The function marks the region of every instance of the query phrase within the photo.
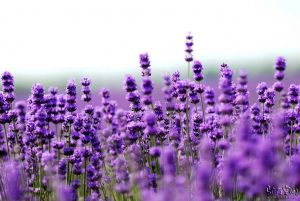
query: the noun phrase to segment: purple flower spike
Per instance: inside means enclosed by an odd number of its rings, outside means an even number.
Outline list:
[[[81,78],[81,83],[83,87],[82,88],[82,94],[83,92],[82,99],[83,101],[87,102],[91,101],[92,98],[90,97],[92,96],[90,87],[91,81],[91,80],[87,78],[83,78],[82,80]]]
[[[286,68],[286,61],[284,57],[277,57],[277,58],[274,65],[275,71],[274,77],[277,81],[281,81],[283,80],[285,75],[284,72]],[[275,90],[279,92],[281,91]]]
[[[259,102],[264,103],[266,100],[265,92],[268,88],[266,83],[264,82],[260,82],[262,83],[259,83],[256,89],[258,96],[259,96],[258,99]]]
[[[190,32],[187,37],[186,35],[186,48],[185,52],[186,52],[185,60],[188,62],[192,62],[193,60],[193,54],[192,56],[193,48],[192,50],[193,42],[193,37]]]
[[[203,72],[203,67],[200,61],[196,60],[195,60],[192,67],[194,74],[194,79],[199,82],[202,80],[203,80],[203,74],[202,70]]]
[[[31,100],[33,104],[33,107],[37,107],[38,108],[42,106],[40,105],[44,103],[44,87],[40,84],[38,83],[32,86],[32,88],[31,92],[32,92]]]
[[[67,84],[66,89],[66,103],[67,101],[66,107],[67,111],[72,112],[74,112],[76,109],[76,84],[74,80],[70,80]]]
[[[290,104],[295,105],[298,103],[299,90],[299,86],[295,85],[296,84],[291,84],[288,90],[288,99],[290,103]]]
[[[151,136],[156,136],[157,134],[156,120],[156,116],[154,112],[149,112],[145,114],[144,119],[146,126],[145,130],[145,134]]]
[[[283,83],[279,81],[278,81],[274,83],[273,86],[273,87],[276,92],[280,92],[283,91],[284,87]]]
[[[14,78],[11,73],[6,71],[6,72],[3,73],[1,78],[2,80],[3,90],[5,97],[6,101],[10,103],[14,101],[15,97],[14,90]]]
[[[281,56],[277,57],[275,63],[274,68],[279,71],[284,71],[286,68],[286,59],[283,57],[279,57]]]
[[[145,76],[151,76],[151,72],[150,65],[149,55],[146,53],[144,54],[140,54],[140,66],[142,69],[142,74],[143,78]]]
[[[150,63],[149,56],[146,52],[145,54],[140,54],[140,62],[141,68],[146,69],[150,67]]]
[[[137,88],[137,87],[135,79],[130,75],[129,75],[127,76],[126,77],[124,83],[124,87],[127,92],[132,92],[138,89]]]

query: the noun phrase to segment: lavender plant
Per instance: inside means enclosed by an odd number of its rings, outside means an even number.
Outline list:
[[[300,176],[299,136],[300,132],[300,115],[299,84],[292,84],[285,90],[284,85],[284,74],[287,64],[283,57],[278,57],[275,62],[275,83],[270,87],[264,82],[257,84],[257,101],[250,103],[248,86],[248,77],[246,71],[241,71],[236,80],[233,70],[226,64],[221,64],[220,68],[219,91],[205,85],[205,79],[203,73],[205,69],[200,61],[193,58],[193,37],[190,33],[186,38],[187,79],[183,79],[179,72],[164,76],[163,98],[157,101],[153,99],[154,83],[151,78],[150,58],[147,53],[139,55],[142,79],[139,86],[134,76],[127,75],[124,82],[125,98],[130,104],[129,108],[119,108],[116,101],[112,100],[109,89],[101,89],[100,96],[92,95],[91,80],[87,78],[81,79],[81,103],[78,103],[78,86],[73,79],[67,83],[65,93],[52,86],[48,91],[39,83],[33,84],[29,100],[15,102],[14,77],[9,71],[2,74],[2,89],[0,97],[0,200],[16,201],[21,200],[97,201],[103,200],[110,201],[137,201],[141,200],[162,201],[171,200],[175,201],[250,200],[299,200]],[[91,98],[99,100],[97,105],[90,105]]]

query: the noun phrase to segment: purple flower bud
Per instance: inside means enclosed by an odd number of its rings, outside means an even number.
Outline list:
[[[214,91],[211,87],[207,87],[205,90],[205,94],[204,95],[206,104],[210,105],[214,105],[215,103],[215,95]]]
[[[200,61],[196,60],[195,60],[192,67],[193,69],[194,75],[194,79],[199,82],[202,80],[203,80],[203,75],[202,70],[203,72],[203,67]]]
[[[192,117],[192,121],[193,125],[192,127],[193,131],[193,135],[197,137],[201,136],[200,135],[200,126],[202,122],[203,124],[203,120],[202,115],[201,115],[198,113],[194,113]]]
[[[189,86],[190,88],[189,96],[190,98],[191,103],[196,104],[200,102],[200,100],[198,96],[197,89],[198,87],[196,83],[192,82],[191,82]]]
[[[55,87],[49,87],[48,91],[51,95],[55,96],[53,95],[57,95],[58,91],[59,90]]]
[[[94,112],[94,107],[92,105],[88,105],[84,108],[84,112],[87,114],[92,116]],[[74,116],[73,117],[74,119]]]
[[[125,90],[128,92],[132,92],[136,90],[137,90],[136,82],[134,78],[130,75],[127,75],[124,82]]]
[[[240,85],[247,85],[247,76],[248,78],[247,73],[245,70],[241,70],[240,73],[240,77],[239,75],[238,81]]]
[[[189,85],[188,81],[182,81],[184,80],[176,82],[176,85],[175,85],[178,96],[178,98],[181,102],[185,102],[187,97],[187,91],[189,87]]]
[[[188,37],[187,35],[186,38],[186,48],[185,52],[186,52],[185,60],[188,62],[194,61],[193,60],[193,54],[192,56],[193,48],[192,50],[193,42],[193,37],[189,31]]]
[[[231,116],[226,115],[224,117],[223,115],[220,122],[221,124],[222,125],[226,127],[230,126],[230,125],[232,121],[230,117]]]
[[[274,90],[278,92],[281,92],[284,88],[284,86],[282,82],[278,81],[274,83],[273,86]]]
[[[148,77],[147,77],[143,79],[142,82],[142,91],[144,95],[150,95],[152,93],[153,89],[153,85],[152,80]]]
[[[14,90],[14,79],[11,73],[6,71],[6,72],[3,73],[1,78],[2,80],[3,91],[6,101],[10,103],[14,101],[15,97]]]
[[[150,150],[150,152],[149,152],[152,157],[159,157],[161,154],[161,149],[158,147],[151,147]]]
[[[146,52],[145,54],[140,54],[140,67],[144,69],[146,69],[150,67],[150,63],[149,56]]]
[[[32,92],[32,98],[31,98],[34,105],[38,107],[40,107],[43,102],[44,104],[44,89],[42,85],[38,83],[36,85],[35,83],[32,87],[31,94]]]
[[[106,100],[110,98],[110,91],[107,89],[103,88],[101,93],[104,100],[105,99]]]
[[[147,112],[149,113],[146,113],[144,117],[144,121],[146,125],[145,131],[144,131],[146,135],[153,136],[157,135],[157,131],[158,133],[156,126],[156,118],[155,113],[151,112]]]
[[[82,164],[79,162],[77,162],[73,164],[72,169],[73,174],[77,175],[81,175],[83,171],[82,168]]]
[[[177,71],[173,73],[172,76],[172,81],[175,83],[180,80],[180,73]]]
[[[228,149],[230,145],[228,141],[224,139],[221,139],[218,143],[218,145],[219,149],[223,150],[227,150]]]
[[[286,59],[283,57],[277,57],[275,62],[274,67],[277,71],[284,71],[286,67]]]
[[[157,121],[162,121],[164,116],[163,115],[163,108],[161,104],[159,103],[161,102],[157,102],[154,104],[154,108],[153,109],[156,116]]]
[[[156,123],[156,117],[154,113],[152,112],[148,112],[150,113],[145,114],[144,118],[146,125],[151,126],[149,127],[153,127]]]
[[[185,60],[188,62],[192,62],[193,60],[193,55],[189,53],[187,55],[186,53]],[[191,47],[187,47],[187,48],[186,52],[187,50],[191,52],[192,52],[192,51]]]
[[[275,102],[275,93],[273,89],[271,88],[270,88],[265,91],[266,103],[266,107],[270,108],[274,106]]]
[[[282,93],[281,96],[281,106],[283,109],[287,109],[290,108],[290,103],[288,99],[288,95],[286,93]]]
[[[290,104],[295,105],[298,103],[299,90],[299,86],[295,85],[296,84],[291,84],[288,90],[288,99]]]
[[[284,75],[285,75],[283,71],[276,71],[274,76],[276,80],[277,78],[278,81],[282,81],[284,79]]]
[[[228,104],[220,104],[218,110],[219,113],[223,115],[232,115],[233,111],[233,109],[232,105]]]
[[[81,81],[82,87],[83,85],[82,91],[83,95],[82,96],[82,100],[86,102],[92,101],[91,100],[91,96],[92,96],[90,87],[91,81],[90,79],[86,78],[82,78]]]
[[[74,112],[76,109],[76,84],[74,80],[70,80],[67,84],[66,89],[66,103],[67,101],[66,107],[67,111],[72,112]]]
[[[65,177],[67,170],[67,162],[65,158],[63,158],[59,161],[58,168],[58,174],[59,174],[61,179],[64,180],[65,178]]]
[[[259,94],[258,100],[259,102],[264,103],[266,100],[265,92],[268,88],[266,83],[264,82],[260,82],[262,83],[259,83],[256,89],[258,96]]]
[[[13,88],[14,80],[14,79],[11,73],[6,71],[6,72],[3,73],[1,79],[2,79],[3,89],[4,92],[11,92],[15,89],[10,87],[12,86]]]
[[[259,107],[256,103],[250,107],[252,108],[250,110],[252,115],[253,114],[255,116],[259,115],[260,111]]]

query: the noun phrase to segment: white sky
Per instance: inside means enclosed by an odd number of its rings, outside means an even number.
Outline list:
[[[173,65],[184,64],[184,45],[186,32],[191,31],[195,39],[195,57],[203,61],[209,61],[213,59],[219,61],[239,59],[252,59],[278,55],[294,56],[300,53],[300,0],[218,0],[193,1],[159,0],[117,0],[53,0],[49,1],[37,0],[22,0],[18,1],[10,0],[0,0],[0,70],[6,69],[18,74],[44,74],[62,72],[70,73],[104,71],[104,73],[129,73],[135,71],[138,67],[138,54],[147,51],[150,55],[153,67],[170,69]]]

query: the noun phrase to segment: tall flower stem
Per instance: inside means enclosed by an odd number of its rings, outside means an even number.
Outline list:
[[[279,109],[281,105],[281,93],[279,92],[277,92],[277,98],[278,102],[277,105],[277,109]]]
[[[297,131],[295,134],[295,147],[298,147],[298,141],[299,133]]]
[[[5,135],[6,143],[7,148],[8,158],[10,158],[10,152],[8,140],[6,126],[4,123],[3,126]]]
[[[203,100],[202,93],[200,95],[201,108],[202,108],[203,122],[205,123],[206,122],[205,117],[205,109]]]
[[[294,124],[293,120],[291,120],[290,125],[290,143],[289,156],[291,157],[292,156],[292,152],[293,140],[293,124]],[[294,114],[294,110],[295,106],[293,104],[292,106],[292,111]]]
[[[263,113],[265,113],[264,109],[265,111],[265,105],[266,104],[262,103],[262,117],[264,122],[265,118],[265,114]],[[263,138],[265,138],[265,132],[264,127],[264,123],[265,122],[261,123],[261,126],[263,134]]]
[[[84,171],[83,186],[83,191],[84,201],[86,201],[86,187],[87,173],[87,159],[88,158],[84,157]],[[85,148],[86,150],[86,147]]]
[[[291,121],[290,126],[290,143],[289,156],[291,157],[292,156],[292,152],[293,138],[293,121]]]
[[[69,159],[68,157],[67,166],[67,185],[69,185],[71,181],[71,175],[72,173],[70,169],[70,164]],[[72,124],[71,123],[69,129],[68,141],[68,145],[70,148],[71,140],[71,128]]]
[[[190,79],[190,62],[187,62],[187,78]]]
[[[189,100],[188,95],[187,95],[186,112],[185,111],[186,115],[186,126],[187,140],[187,144],[188,148],[187,146],[188,152],[187,151],[188,161],[191,154],[192,151],[191,150],[190,142],[191,142],[190,134],[189,123],[189,113],[188,102]]]

